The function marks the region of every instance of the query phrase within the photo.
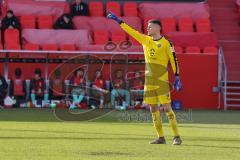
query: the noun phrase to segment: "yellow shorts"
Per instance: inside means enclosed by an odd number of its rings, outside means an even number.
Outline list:
[[[147,104],[155,105],[162,104],[166,104],[171,103],[170,88],[165,88],[166,86],[161,91],[161,86],[157,87],[151,86],[145,86],[144,91],[144,103]],[[164,89],[164,93],[163,91]]]

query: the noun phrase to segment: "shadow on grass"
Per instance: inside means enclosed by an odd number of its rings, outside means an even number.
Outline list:
[[[136,156],[136,153],[130,152],[132,153],[128,152],[121,152],[111,151],[108,151],[104,152],[91,152],[86,155],[95,156],[99,156],[97,157],[102,156],[108,156],[106,157],[113,156],[129,156],[127,157],[132,156]]]
[[[210,145],[206,145],[196,144],[192,145],[186,144],[182,144],[182,146],[195,147],[199,147],[210,148],[225,149],[238,149],[239,151],[240,147],[234,146],[223,146],[219,145],[219,146]]]
[[[183,138],[187,140],[185,141],[195,142],[197,143],[198,141],[211,142],[233,142],[240,143],[240,139],[232,138],[227,138],[223,137],[225,138],[215,137],[217,138],[211,137],[199,137],[195,136],[197,137],[184,136]]]
[[[148,136],[148,137],[152,135],[139,135],[127,133],[107,133],[91,132],[81,131],[77,132],[63,131],[56,131],[52,130],[52,131],[41,130],[37,130],[23,129],[24,130],[18,129],[0,129],[0,131],[18,132],[23,132],[38,133],[48,133],[63,134],[82,134],[91,135],[89,134],[96,135],[108,135],[123,136],[134,136],[139,137],[144,136]]]
[[[213,129],[226,130],[230,130],[228,129],[235,130],[239,130],[240,132],[240,124],[239,127],[231,127],[233,126],[229,127],[223,127],[219,124],[215,124],[215,125],[219,125],[219,127],[213,126],[201,126],[197,125],[193,126],[185,125],[179,125],[179,127],[184,128],[189,128],[204,129]]]
[[[145,138],[131,137],[133,138],[129,137],[113,137],[115,138],[111,137],[37,137],[29,136],[23,137],[13,136],[10,136],[6,137],[0,137],[1,140],[98,140],[105,141],[110,140],[108,141],[116,140],[120,141],[119,140],[129,141],[134,140],[132,141],[139,140],[149,140],[149,138]]]
[[[51,109],[47,109],[27,108],[20,108],[16,109],[4,109],[0,110],[0,121],[27,122],[66,122],[64,121],[59,121],[56,117]],[[184,114],[190,114],[191,117],[192,115],[192,121],[186,122],[188,124],[222,124],[240,124],[240,117],[239,119],[240,112],[238,111],[232,111],[210,110],[212,111],[206,110],[192,110],[192,114],[189,113],[191,112],[185,111],[178,111],[179,114],[183,113]],[[136,123],[137,121],[120,121],[118,116],[122,116],[126,114],[126,116],[132,115],[134,118],[139,115],[135,113],[140,113],[141,115],[141,112],[136,110],[137,111],[126,111],[125,113],[120,111],[115,111],[99,119],[92,121],[95,122],[121,122],[121,123],[125,122],[129,123],[133,122]],[[150,115],[149,111],[142,111],[144,117],[148,112]],[[225,127],[227,128],[216,127],[216,129],[232,129]],[[209,128],[207,127],[197,126],[200,128]],[[142,120],[138,122],[142,123]],[[80,121],[74,121],[77,122],[82,122]],[[211,128],[213,127],[208,127]]]

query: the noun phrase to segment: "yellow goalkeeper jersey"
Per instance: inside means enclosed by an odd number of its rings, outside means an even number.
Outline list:
[[[178,63],[172,43],[165,38],[166,37],[161,37],[161,38],[157,40],[152,40],[154,39],[150,36],[145,35],[128,26],[125,22],[121,23],[121,28],[125,31],[131,36],[139,42],[143,46],[145,59],[146,66],[145,67],[145,76],[150,77],[151,84],[148,85],[154,85],[152,81],[157,78],[163,81],[168,81],[168,67],[169,63],[171,64],[174,74],[177,75],[179,74],[179,70]],[[145,86],[149,84],[145,82]]]

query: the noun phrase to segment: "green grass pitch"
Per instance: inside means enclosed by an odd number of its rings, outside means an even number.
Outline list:
[[[179,115],[185,114],[179,122],[179,129],[184,143],[180,146],[172,146],[172,132],[165,118],[164,123],[164,129],[167,141],[167,145],[151,145],[147,143],[154,139],[156,134],[152,125],[149,119],[143,119],[144,116],[151,116],[147,111],[131,111],[125,112],[115,111],[99,119],[88,122],[69,122],[59,121],[53,114],[52,110],[44,109],[13,109],[9,110],[0,110],[0,159],[3,160],[236,160],[240,159],[240,111],[202,111],[180,112]]]

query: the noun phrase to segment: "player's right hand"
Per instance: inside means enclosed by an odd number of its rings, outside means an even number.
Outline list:
[[[182,84],[180,80],[180,77],[179,76],[175,76],[174,86],[173,86],[176,91],[179,92],[182,88]]]
[[[109,19],[110,19],[114,20],[120,24],[121,22],[122,24],[122,20],[120,18],[110,11],[109,10],[107,17]]]

